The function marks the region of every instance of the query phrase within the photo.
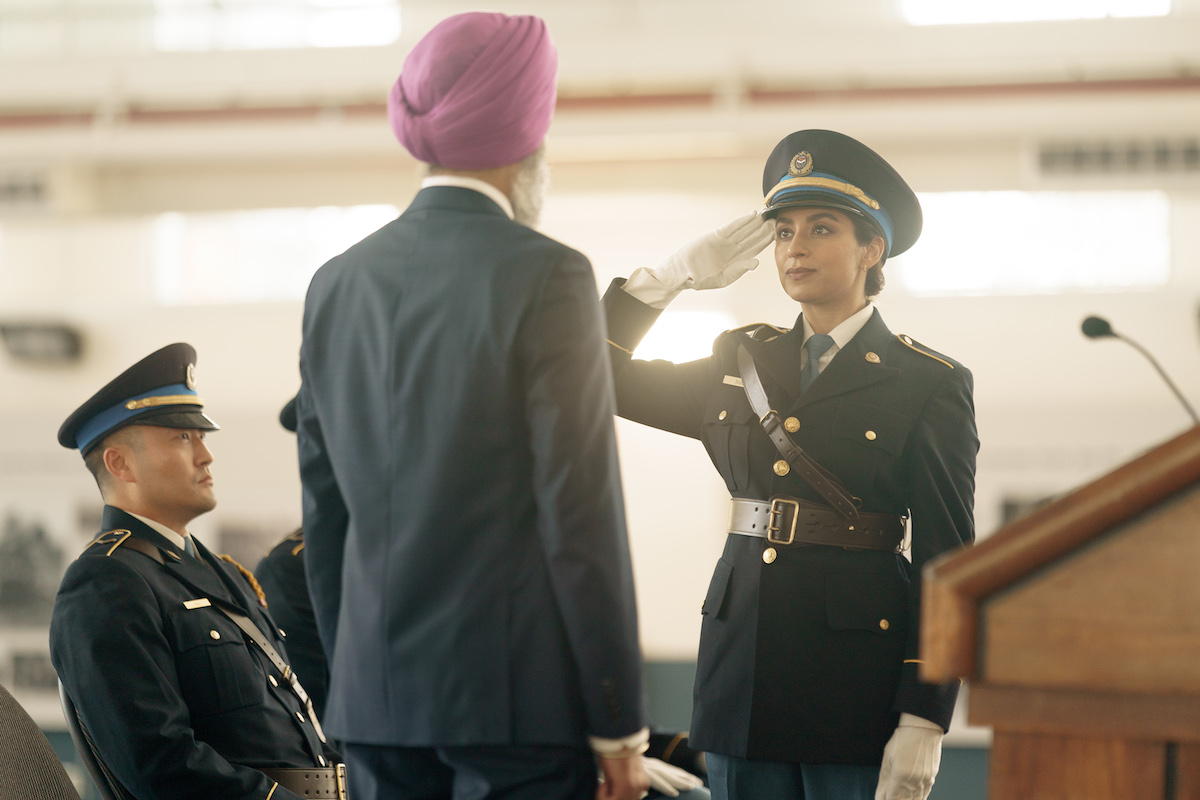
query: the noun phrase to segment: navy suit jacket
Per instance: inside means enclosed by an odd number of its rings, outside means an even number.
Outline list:
[[[299,795],[277,786],[255,767],[313,767],[337,754],[321,744],[301,705],[268,659],[219,608],[224,607],[248,617],[280,653],[286,655],[282,636],[234,567],[216,558],[197,540],[198,562],[138,519],[107,505],[102,518],[106,530],[68,567],[56,599],[50,631],[52,662],[104,762],[135,797],[156,799],[217,798],[260,800],[273,791],[272,800],[300,800]],[[164,564],[128,546],[115,546],[126,532],[160,550]]]
[[[469,188],[424,188],[402,216],[320,268],[310,285],[304,311],[297,429],[309,586],[332,674],[325,729],[344,742],[386,745],[541,744],[582,746],[586,733],[617,738],[642,728],[636,612],[615,444],[613,387],[593,272],[584,256],[508,218],[494,202]]]

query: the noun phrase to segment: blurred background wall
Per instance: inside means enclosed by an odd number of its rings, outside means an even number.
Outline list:
[[[1200,394],[1200,0],[1054,0],[1015,2],[680,0],[516,0],[496,9],[544,16],[560,49],[560,100],[548,143],[554,182],[540,229],[591,256],[600,289],[639,266],[654,266],[680,245],[761,202],[761,164],[777,140],[798,128],[831,128],[859,138],[884,155],[923,197],[926,234],[909,253],[889,263],[879,306],[890,327],[960,360],[974,371],[980,437],[976,520],[981,538],[1024,509],[1086,481],[1186,428],[1191,422],[1143,359],[1115,340],[1089,342],[1078,333],[1082,317],[1098,313],[1154,352],[1190,398]],[[212,439],[220,507],[192,527],[248,564],[300,522],[294,441],[275,418],[298,385],[299,318],[306,282],[319,264],[402,211],[418,188],[418,165],[391,139],[383,102],[410,46],[441,18],[479,5],[421,0],[0,0],[0,409],[0,679],[48,729],[62,727],[45,650],[49,604],[64,566],[98,529],[99,498],[78,457],[54,443],[59,422],[103,383],[155,348],[179,340],[198,347],[200,391],[223,430]],[[699,444],[618,420],[645,651],[663,687],[651,703],[684,726],[701,601],[723,539],[728,497]],[[762,267],[725,291],[688,294],[673,304],[639,354],[681,360],[703,356],[719,331],[759,320],[790,327],[799,309],[780,291],[768,251]],[[78,359],[56,359],[58,341],[43,326],[65,326],[82,337]],[[947,742],[985,747],[988,732],[960,726]]]

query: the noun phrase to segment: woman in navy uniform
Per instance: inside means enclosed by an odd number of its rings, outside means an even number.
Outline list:
[[[916,196],[893,168],[866,146],[835,131],[807,130],[788,135],[769,156],[764,174],[765,213],[741,218],[685,247],[661,266],[614,282],[604,297],[620,416],[702,441],[734,499],[730,532],[704,601],[691,744],[707,753],[713,798],[875,798],[879,800],[923,800],[932,785],[959,686],[924,684],[918,677],[921,568],[930,558],[972,542],[975,457],[978,449],[970,372],[951,358],[889,331],[869,299],[881,291],[884,260],[910,248],[921,231],[921,210]],[[756,265],[753,256],[772,240],[782,288],[802,309],[791,330],[758,324],[720,335],[709,358],[683,364],[633,360],[632,352],[668,302],[683,288],[720,288]]]

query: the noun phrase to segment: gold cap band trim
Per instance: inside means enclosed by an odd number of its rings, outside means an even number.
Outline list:
[[[880,210],[880,204],[869,196],[860,188],[848,183],[820,177],[805,176],[803,177],[790,178],[777,184],[765,198],[764,203],[768,207],[779,192],[799,187],[810,186],[837,191],[855,198],[874,210]]]
[[[200,406],[204,405],[203,399],[195,395],[166,395],[145,398],[140,400],[133,400],[126,403],[124,407],[128,410],[134,410],[165,405],[187,404]]]

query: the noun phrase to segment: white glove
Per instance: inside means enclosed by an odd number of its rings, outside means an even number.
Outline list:
[[[875,800],[925,800],[930,792],[940,765],[943,729],[935,723],[912,714],[902,713],[896,730],[885,747],[878,786],[875,795]]]
[[[688,243],[655,269],[640,268],[634,272],[624,286],[624,290],[642,302],[656,308],[664,308],[682,290],[688,288],[703,290],[725,287],[758,265],[757,255],[774,239],[774,222],[760,217],[758,211],[752,211],[735,219],[718,229]]]
[[[644,768],[650,780],[650,787],[668,797],[678,797],[681,790],[692,790],[702,786],[703,782],[700,778],[680,768],[655,758],[643,757]]]

